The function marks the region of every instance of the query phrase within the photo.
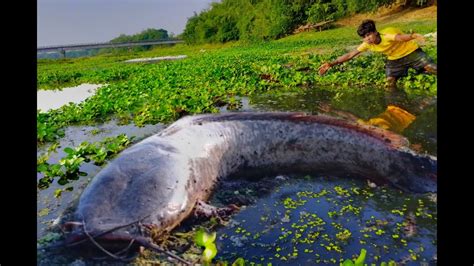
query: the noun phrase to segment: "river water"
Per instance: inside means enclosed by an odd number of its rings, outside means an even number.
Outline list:
[[[104,85],[100,84],[82,84],[74,87],[64,88],[60,90],[39,90],[37,93],[37,108],[43,112],[45,112],[51,109],[56,109],[71,102],[74,103],[79,103],[83,101],[94,94],[96,89]]]
[[[417,265],[421,262],[430,263],[436,258],[437,214],[436,204],[432,194],[421,195],[407,194],[387,186],[381,187],[369,186],[366,180],[352,179],[348,176],[343,178],[332,176],[315,175],[302,176],[294,175],[271,177],[264,175],[245,180],[233,180],[219,186],[210,202],[215,205],[235,203],[244,203],[243,208],[234,216],[226,226],[214,229],[217,233],[216,245],[219,252],[216,260],[232,262],[241,256],[248,262],[278,265],[300,265],[337,264],[343,261],[357,256],[363,247],[367,252],[365,263],[380,263],[392,260],[399,262],[404,261],[409,265]]]

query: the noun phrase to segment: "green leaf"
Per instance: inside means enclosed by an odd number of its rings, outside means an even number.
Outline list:
[[[232,264],[232,266],[244,266],[245,264],[245,262],[243,258],[241,257],[237,258]]]
[[[354,262],[351,261],[353,260],[348,259],[346,260],[342,263],[338,264],[341,266],[354,266]]]
[[[200,246],[206,247],[214,242],[216,238],[216,232],[214,232],[211,234],[206,233],[203,229],[199,229],[195,236],[195,243]]]
[[[365,262],[366,252],[368,252],[364,249],[361,249],[360,255],[359,256],[356,260],[354,265],[357,266],[363,266],[364,260]]]
[[[339,264],[342,266],[352,266],[355,264],[351,261],[353,260],[347,259],[342,263]]]
[[[216,238],[216,232],[212,232],[211,234],[205,234],[204,243],[205,247],[206,246],[209,244],[215,243],[214,242]]]
[[[201,229],[200,229],[196,232],[195,239],[195,243],[199,246],[204,246],[204,231]]]
[[[57,182],[59,183],[57,184],[64,185],[65,185],[69,183],[69,181],[65,178],[60,178]]]
[[[214,243],[209,243],[206,247],[204,251],[203,252],[203,259],[205,262],[209,262],[215,257],[217,253],[217,249]]]
[[[38,214],[39,217],[48,215],[50,210],[48,209],[50,208],[45,208],[41,210]]]
[[[37,172],[46,172],[48,169],[48,164],[46,163],[44,163],[37,166]]]
[[[62,191],[62,189],[56,189],[54,192],[54,197],[57,198],[61,197]]]
[[[37,241],[41,244],[47,244],[45,243],[49,242],[60,239],[61,238],[61,234],[57,233],[49,233]]]
[[[75,151],[71,148],[69,147],[65,147],[67,148],[64,148],[64,152],[68,154],[73,154],[74,152]]]

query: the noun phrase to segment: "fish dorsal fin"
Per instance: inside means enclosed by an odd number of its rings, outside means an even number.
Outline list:
[[[327,124],[349,129],[366,135],[380,140],[386,143],[390,146],[397,149],[403,147],[408,148],[410,142],[406,138],[394,132],[375,126],[364,123],[351,121],[346,120],[326,115],[309,115],[298,113],[299,114],[294,114],[293,118],[297,120]]]

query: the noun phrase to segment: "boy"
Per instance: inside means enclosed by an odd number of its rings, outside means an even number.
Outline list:
[[[347,53],[339,57],[335,61],[324,63],[319,69],[319,74],[324,75],[330,67],[344,62],[349,60],[363,52],[369,50],[376,52],[381,52],[387,56],[385,70],[387,78],[387,90],[392,93],[395,89],[397,80],[401,77],[406,76],[409,68],[413,68],[419,71],[424,71],[431,74],[437,74],[437,65],[422,50],[415,41],[415,38],[423,42],[425,38],[421,35],[416,33],[407,34],[403,34],[399,29],[391,27],[383,29],[379,32],[377,31],[373,20],[364,20],[357,30],[358,35],[363,38],[363,43],[354,50]]]

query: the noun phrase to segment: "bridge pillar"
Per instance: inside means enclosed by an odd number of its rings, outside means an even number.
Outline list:
[[[59,52],[62,56],[62,58],[66,58],[66,51],[64,49],[60,49]]]

